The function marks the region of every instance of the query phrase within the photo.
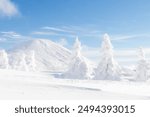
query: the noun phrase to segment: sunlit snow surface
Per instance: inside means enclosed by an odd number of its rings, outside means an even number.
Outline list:
[[[43,100],[48,99],[150,99],[150,83],[149,81],[145,82],[141,82],[125,81],[112,81],[92,80],[83,80],[63,79],[55,78],[53,77],[60,74],[58,73],[53,74],[55,73],[43,72],[28,72],[9,70],[0,70],[0,99],[39,99]]]

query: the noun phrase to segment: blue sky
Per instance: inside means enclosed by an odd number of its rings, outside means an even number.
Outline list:
[[[117,48],[136,48],[140,46],[145,47],[150,47],[150,0],[0,0],[0,44],[1,48],[9,48],[19,43],[27,40],[39,38],[46,39],[50,39],[63,45],[69,47],[73,44],[75,37],[78,35],[83,45],[90,47],[99,47],[101,42],[102,36],[105,32],[109,34],[116,49]]]

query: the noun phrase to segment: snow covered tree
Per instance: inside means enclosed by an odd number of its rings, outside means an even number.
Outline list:
[[[23,52],[22,55],[21,53],[19,57],[18,55],[18,59],[16,61],[14,66],[13,67],[14,69],[24,71],[28,71],[28,69],[25,58],[26,58],[26,56]]]
[[[26,57],[26,61],[28,68],[29,71],[35,71],[36,64],[35,61],[35,52],[34,51],[30,51],[27,55]]]
[[[118,65],[117,61],[114,60],[114,56],[113,47],[111,43],[110,38],[108,34],[104,34],[104,35],[101,48],[101,60],[97,67],[95,71],[95,75],[94,79],[99,80],[120,80],[120,74],[121,70],[119,65]]]
[[[3,69],[8,69],[9,65],[8,56],[6,51],[4,50],[0,50],[0,68]]]
[[[146,59],[145,58],[145,54],[142,48],[140,48],[138,52],[138,58],[139,56],[138,64],[136,69],[136,73],[135,78],[137,81],[144,81],[148,80],[148,63]]]
[[[64,77],[66,78],[73,79],[90,79],[91,77],[92,70],[90,66],[90,62],[81,54],[81,44],[77,36],[74,46],[74,49],[72,53],[72,56],[68,71],[64,73]]]

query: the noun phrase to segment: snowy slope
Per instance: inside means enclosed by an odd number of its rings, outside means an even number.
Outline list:
[[[19,57],[22,56],[22,53],[28,54],[29,53],[32,51],[36,52],[35,53],[36,70],[45,71],[45,70],[52,71],[57,71],[64,70],[66,68],[71,54],[69,50],[65,48],[60,45],[49,40],[39,39],[35,40],[29,41],[24,44],[20,45],[19,47],[15,48],[10,51],[9,52],[10,63],[12,66],[14,62],[16,62]]]
[[[40,72],[28,72],[9,70],[0,70],[0,95],[1,93],[0,99],[43,99],[41,100],[48,99],[85,99],[83,100],[90,99],[150,99],[150,82],[145,82],[141,83],[120,81],[115,81],[87,80],[79,80],[61,79],[57,79],[53,77],[50,73]]]

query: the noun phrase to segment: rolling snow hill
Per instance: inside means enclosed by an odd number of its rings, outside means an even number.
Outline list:
[[[106,99],[104,100],[109,99],[113,100],[118,99],[129,99],[138,100],[136,99],[145,100],[149,100],[150,98],[150,82],[139,82],[119,81],[112,81],[92,80],[87,80],[67,79],[62,79],[54,78],[49,72],[48,74],[44,72],[29,72],[10,70],[6,70],[0,69],[0,95],[1,93],[0,99],[11,100],[21,99],[26,100],[30,99],[31,100],[38,100],[36,99],[45,100],[52,100],[50,99],[59,100],[66,100],[71,99],[80,100],[97,99],[95,100]]]
[[[68,63],[71,53],[68,49],[65,48],[60,45],[49,40],[39,39],[35,40],[29,41],[24,44],[21,45],[9,51],[10,65],[12,66],[14,62],[16,62],[18,58],[22,56],[23,52],[25,54],[31,53],[29,52],[34,51],[35,55],[36,70],[43,71],[61,71],[65,69],[67,67]]]

